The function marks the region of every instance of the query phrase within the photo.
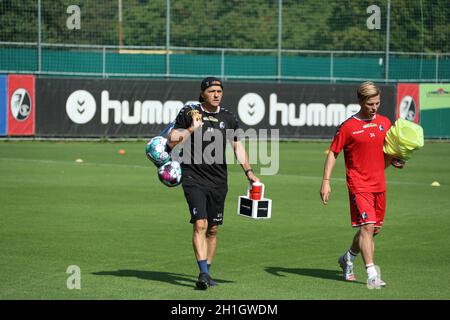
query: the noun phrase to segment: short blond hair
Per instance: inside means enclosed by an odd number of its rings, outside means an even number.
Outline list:
[[[364,104],[366,101],[373,97],[377,96],[381,94],[381,90],[372,82],[370,81],[366,81],[361,84],[358,89],[357,94],[359,102]]]

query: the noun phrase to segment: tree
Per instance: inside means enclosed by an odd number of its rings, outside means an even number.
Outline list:
[[[1,27],[0,36],[0,41],[21,42],[37,42],[38,34],[38,26],[37,11],[38,13],[37,1],[33,0],[25,0],[19,1],[8,0],[0,2],[0,23]]]
[[[368,50],[384,51],[386,46],[386,36],[387,0],[301,0],[283,0],[282,33],[282,48],[287,49],[330,50]],[[222,48],[273,49],[278,48],[278,0],[213,0],[207,1],[171,0],[170,44],[175,46]],[[118,1],[75,0],[42,0],[42,41],[48,43],[107,45],[118,45]],[[426,0],[418,1],[397,0],[391,1],[390,46],[391,51],[436,52],[450,52],[450,47],[450,7],[447,0]],[[123,0],[123,45],[164,46],[166,42],[166,0]],[[15,42],[37,42],[38,33],[37,0],[5,0],[0,2],[0,40]],[[81,8],[81,29],[70,30],[66,25],[68,6],[76,4]],[[369,30],[366,23],[370,15],[366,9],[372,5],[377,5],[381,11],[381,29]]]

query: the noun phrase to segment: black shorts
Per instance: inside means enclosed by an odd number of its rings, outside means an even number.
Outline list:
[[[223,223],[224,205],[227,192],[227,186],[220,188],[211,188],[199,186],[183,185],[184,194],[188,204],[191,217],[190,223],[195,223],[196,220],[203,219],[208,219],[208,226],[215,225],[220,225]]]

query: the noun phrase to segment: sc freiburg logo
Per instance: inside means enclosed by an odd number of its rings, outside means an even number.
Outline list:
[[[31,98],[28,92],[24,88],[20,88],[15,90],[11,97],[10,106],[11,113],[16,120],[20,121],[24,121],[28,118],[31,113],[32,107]]]

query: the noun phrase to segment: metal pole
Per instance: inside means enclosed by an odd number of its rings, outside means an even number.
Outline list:
[[[42,26],[41,7],[41,0],[38,0],[38,74],[40,74],[42,70],[42,44],[41,46],[42,40]]]
[[[436,68],[435,72],[436,76],[436,83],[438,83],[439,73],[439,55],[440,54],[436,53]]]
[[[221,51],[221,79],[224,80],[225,80],[224,76],[225,72],[225,56],[224,58],[225,51],[223,48]]]
[[[282,0],[279,0],[278,3],[279,7],[278,14],[278,43],[277,62],[277,76],[278,82],[280,82],[282,73],[281,67],[282,63],[281,64],[282,52]]]
[[[423,9],[422,1],[420,1],[421,13],[421,51],[420,64],[420,68],[419,79],[422,80],[423,63],[424,49],[424,33]]]
[[[388,82],[389,78],[389,60],[390,40],[390,14],[391,4],[391,0],[388,0],[387,8],[386,29],[386,39],[385,66],[385,79],[386,83]]]
[[[119,49],[122,47],[123,43],[122,18],[122,0],[118,0],[118,20],[119,24],[118,29],[119,29],[118,31]]]
[[[170,0],[166,0],[166,78],[169,78],[170,74],[170,56],[169,52],[170,48]]]
[[[333,83],[334,81],[333,76],[334,78],[334,54],[332,51],[330,54],[330,83]]]
[[[103,47],[103,57],[102,74],[103,78],[106,78],[106,47]]]

